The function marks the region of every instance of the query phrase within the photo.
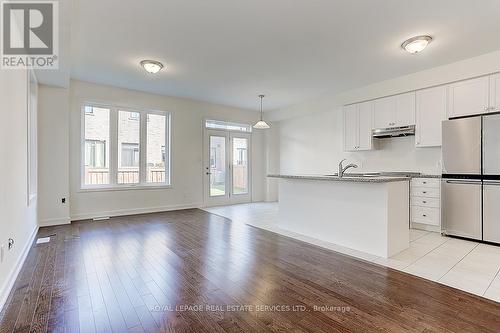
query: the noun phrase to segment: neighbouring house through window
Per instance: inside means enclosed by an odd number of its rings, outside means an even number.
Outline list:
[[[121,160],[121,165],[124,167],[138,167],[139,165],[139,144],[135,143],[122,143]]]
[[[82,116],[84,120],[82,138],[82,158],[84,162],[82,166],[82,188],[100,188],[134,186],[170,185],[170,114],[162,111],[130,110],[107,106],[82,105]]]
[[[104,168],[106,165],[106,142],[98,140],[85,140],[85,166],[95,168]]]

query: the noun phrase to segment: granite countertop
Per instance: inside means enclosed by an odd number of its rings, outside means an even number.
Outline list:
[[[442,176],[440,175],[421,174],[420,175],[416,175],[410,177],[412,178],[442,178]]]
[[[408,181],[412,178],[406,177],[400,177],[374,176],[351,176],[347,173],[343,178],[338,178],[337,176],[317,175],[293,175],[271,174],[266,177],[274,178],[289,179],[310,180],[350,182],[373,183],[383,183],[403,181]]]

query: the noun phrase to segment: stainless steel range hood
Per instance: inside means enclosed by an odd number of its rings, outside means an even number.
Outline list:
[[[399,137],[403,137],[415,135],[415,127],[416,126],[412,125],[411,126],[407,126],[390,128],[374,129],[371,135],[375,138],[380,138],[378,139],[384,138]]]

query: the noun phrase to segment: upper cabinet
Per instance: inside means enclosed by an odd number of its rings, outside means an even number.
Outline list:
[[[495,74],[490,76],[490,102],[489,104],[491,113],[492,112],[499,112],[500,110],[500,74]]]
[[[358,104],[358,121],[359,125],[358,136],[358,150],[372,150],[372,134],[373,112],[373,102],[365,102]]]
[[[407,93],[378,99],[374,101],[374,110],[373,115],[374,119],[373,124],[373,129],[384,128],[388,128],[406,126],[415,124],[415,92]]]
[[[374,119],[373,124],[374,129],[395,127],[396,123],[396,99],[392,96],[378,99],[374,101],[374,110],[373,115]]]
[[[373,102],[365,102],[362,103],[351,105],[344,107],[344,151],[351,151],[372,150],[372,129],[371,127],[373,119],[372,117],[373,113]]]
[[[442,121],[446,120],[447,92],[446,85],[422,90],[416,92],[416,126],[415,141],[416,147],[426,147],[441,146]]]
[[[394,96],[396,97],[396,124],[398,127],[401,126],[415,125],[415,92],[411,92]]]
[[[358,132],[359,128],[358,121],[358,105],[350,105],[344,107],[344,151],[356,151],[358,144],[358,137],[359,139]]]
[[[471,115],[481,114],[489,111],[490,106],[489,104],[490,82],[489,76],[477,78],[453,83],[449,85],[448,104],[448,117],[450,118]]]

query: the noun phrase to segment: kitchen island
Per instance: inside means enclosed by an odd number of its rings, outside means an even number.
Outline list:
[[[342,178],[331,176],[307,175],[267,175],[272,178],[279,178],[279,227],[293,232],[381,257],[387,258],[409,247],[409,178],[405,177],[363,176],[350,176],[346,175]]]

